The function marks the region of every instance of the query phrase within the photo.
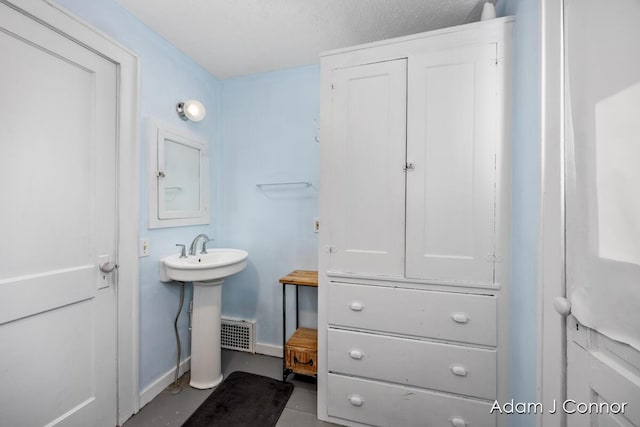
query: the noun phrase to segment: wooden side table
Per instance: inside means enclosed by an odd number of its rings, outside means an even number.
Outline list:
[[[278,280],[282,284],[283,304],[283,381],[285,381],[290,373],[296,373],[304,375],[313,376],[317,376],[317,329],[305,328],[299,328],[299,286],[318,287],[318,271],[295,270]],[[296,288],[296,330],[287,342],[286,327],[286,285],[294,285]]]

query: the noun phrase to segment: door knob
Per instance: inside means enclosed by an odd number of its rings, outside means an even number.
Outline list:
[[[563,297],[556,297],[554,300],[554,306],[556,310],[560,315],[564,316],[568,316],[571,312],[571,304],[569,300]]]
[[[105,273],[110,273],[114,271],[117,267],[117,265],[112,262],[108,261],[103,263],[99,267],[101,271]]]

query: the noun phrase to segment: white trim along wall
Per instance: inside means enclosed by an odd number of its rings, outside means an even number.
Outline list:
[[[542,403],[544,407],[550,407],[552,400],[563,401],[566,394],[566,355],[565,318],[557,313],[554,308],[554,298],[565,296],[565,258],[564,239],[565,235],[564,188],[564,143],[563,24],[563,0],[541,0],[541,130],[540,211],[538,265],[538,281],[537,374],[537,401]],[[556,427],[566,425],[565,414],[560,417],[547,413],[537,416],[537,426]]]
[[[117,248],[118,282],[118,422],[121,426],[128,418],[139,410],[138,379],[139,366],[138,349],[139,338],[138,293],[138,258],[137,254],[139,210],[139,140],[138,136],[139,94],[139,73],[138,58],[134,53],[72,14],[51,0],[0,0],[4,4],[34,18],[55,31],[84,46],[117,65],[118,73],[118,199],[118,241]]]

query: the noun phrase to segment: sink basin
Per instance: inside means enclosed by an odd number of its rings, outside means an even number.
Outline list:
[[[180,258],[179,254],[175,254],[168,256],[161,260],[161,281],[166,282],[171,281],[198,282],[202,285],[212,284],[217,284],[220,280],[237,273],[243,270],[247,264],[248,252],[239,249],[223,248],[208,249],[208,254],[200,254],[188,256],[187,258]]]

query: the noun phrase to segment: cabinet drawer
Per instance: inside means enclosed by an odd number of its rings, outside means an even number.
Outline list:
[[[298,328],[287,342],[285,346],[285,368],[290,370],[295,373],[306,375],[317,375],[317,329]]]
[[[330,324],[334,325],[423,337],[477,344],[495,346],[497,342],[497,308],[495,296],[476,295],[394,288],[378,286],[356,285],[332,282],[329,286],[328,320]]]
[[[496,351],[377,335],[328,329],[328,365],[329,371],[381,380],[494,400],[496,396]]]
[[[290,370],[295,373],[306,375],[317,375],[317,353],[308,349],[293,348],[287,345],[285,353],[285,368]]]
[[[414,426],[437,427],[456,426],[475,427],[496,427],[496,415],[490,413],[491,407],[490,403],[396,385],[329,374],[328,379],[328,415],[340,418],[377,426]]]

